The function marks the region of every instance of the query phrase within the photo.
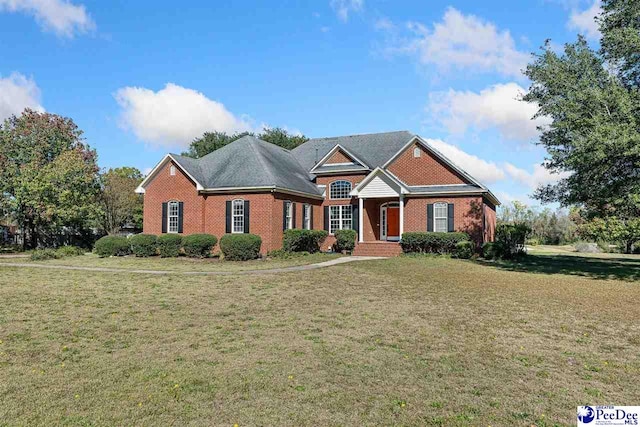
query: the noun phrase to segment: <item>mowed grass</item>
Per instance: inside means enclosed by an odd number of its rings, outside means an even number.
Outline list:
[[[270,258],[243,262],[221,261],[217,257],[203,259],[182,257],[174,258],[162,258],[158,256],[145,258],[140,258],[133,256],[101,258],[94,254],[89,253],[85,255],[40,261],[32,261],[28,258],[0,258],[0,262],[10,263],[23,262],[38,264],[59,265],[83,267],[92,267],[122,269],[187,272],[188,271],[218,271],[229,272],[255,270],[273,269],[324,262],[343,256],[335,253],[319,253],[295,256],[285,259]]]
[[[199,276],[96,273],[0,267],[0,423],[31,425],[273,425],[296,426],[343,425],[539,425],[574,425],[577,404],[635,404],[640,396],[640,330],[639,283],[628,280],[606,280],[570,275],[521,272],[461,260],[403,257],[394,259],[353,263],[319,270],[271,275],[231,276]]]

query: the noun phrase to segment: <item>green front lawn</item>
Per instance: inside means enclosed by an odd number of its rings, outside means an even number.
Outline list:
[[[635,404],[640,393],[640,322],[640,285],[625,274],[616,279],[576,274],[579,262],[564,274],[538,268],[526,273],[527,265],[487,264],[433,257],[400,258],[353,263],[318,270],[271,275],[229,276],[158,276],[123,273],[100,273],[0,266],[0,423],[28,425],[279,425],[302,426],[333,425],[514,425],[531,426],[575,425],[576,406],[584,404]],[[130,262],[126,260],[82,258],[89,266],[99,262]]]
[[[133,256],[101,258],[94,254],[88,253],[80,256],[41,261],[33,261],[25,259],[0,258],[0,263],[28,262],[38,264],[47,264],[86,267],[94,267],[139,270],[157,270],[183,272],[188,271],[232,271],[259,270],[281,268],[293,266],[317,263],[332,260],[343,255],[320,253],[296,256],[289,259],[271,259],[248,261],[242,262],[220,261],[217,257],[204,259],[182,257],[174,258],[162,258],[158,257],[138,258]]]

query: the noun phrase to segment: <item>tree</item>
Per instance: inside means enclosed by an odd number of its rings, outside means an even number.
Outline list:
[[[506,204],[500,207],[498,211],[498,224],[525,224],[530,230],[529,236],[531,240],[535,240],[543,244],[549,244],[554,245],[567,243],[575,241],[576,237],[576,225],[572,219],[572,214],[563,209],[557,209],[555,212],[548,208],[540,210],[535,207],[530,207],[523,203],[518,201],[514,201],[510,204]]]
[[[533,81],[524,100],[539,106],[536,116],[552,119],[550,125],[543,127],[540,142],[549,152],[544,165],[552,172],[568,172],[558,183],[539,188],[534,196],[544,202],[558,201],[563,205],[583,205],[588,216],[606,216],[633,217],[640,213],[640,96],[638,89],[640,29],[638,3],[626,0],[605,0],[603,4],[604,14],[599,20],[603,36],[601,49],[597,52],[591,49],[584,38],[580,36],[576,43],[565,45],[563,54],[554,53],[548,41],[524,73]]]
[[[638,89],[640,85],[640,7],[636,1],[624,0],[603,0],[602,4],[603,14],[600,20],[600,28],[603,35],[601,42],[601,52],[605,60],[613,66],[617,72],[618,76],[626,87]]]
[[[88,228],[96,209],[96,199],[99,188],[97,178],[96,152],[83,143],[82,133],[71,119],[48,113],[41,113],[27,109],[21,115],[8,118],[0,127],[0,193],[3,200],[2,205],[7,207],[23,231],[25,247],[37,247],[42,237],[45,244],[56,244],[55,239],[64,228],[70,232],[79,232]]]
[[[289,150],[294,148],[309,140],[303,135],[294,135],[283,129],[279,128],[265,128],[262,132],[257,135],[249,132],[237,133],[230,135],[223,132],[205,132],[202,137],[196,138],[190,145],[188,151],[182,153],[183,156],[195,158],[200,158],[236,140],[248,135],[256,136],[258,138]]]
[[[605,218],[596,218],[580,226],[579,233],[583,238],[596,241],[615,242],[620,246],[625,253],[630,253],[634,250],[634,246],[640,241],[640,218],[621,219],[616,217],[609,217]]]
[[[141,173],[138,169],[131,167],[122,167],[120,168],[110,169],[100,176],[101,187],[100,204],[101,209],[100,216],[100,228],[108,234],[113,234],[118,232],[125,224],[130,223],[134,224],[138,228],[142,228],[142,211],[143,207],[142,196],[135,193],[135,190],[142,181],[143,177]]]

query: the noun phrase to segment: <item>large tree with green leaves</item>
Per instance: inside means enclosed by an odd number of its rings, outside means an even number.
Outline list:
[[[200,158],[230,143],[247,135],[253,135],[263,140],[290,150],[300,145],[308,140],[304,135],[298,135],[292,134],[281,128],[265,128],[262,132],[256,135],[249,132],[235,133],[230,135],[223,132],[205,132],[202,137],[196,138],[190,145],[188,151],[182,153],[182,155],[194,158]]]
[[[0,127],[0,193],[3,205],[7,207],[24,233],[25,247],[36,247],[40,244],[54,244],[58,235],[63,228],[70,232],[79,232],[88,228],[97,210],[96,200],[99,189],[95,151],[89,148],[82,139],[82,132],[71,119],[48,113],[41,113],[27,109],[21,115],[8,118]]]
[[[112,234],[117,233],[125,224],[132,224],[137,228],[142,228],[142,219],[143,203],[142,196],[134,192],[144,177],[138,169],[131,167],[121,167],[108,170],[100,176],[101,187],[99,224],[101,229],[108,234]]]
[[[629,49],[625,42],[638,43],[638,3],[619,0],[605,0],[603,4],[604,14],[600,19],[603,42],[600,51],[593,50],[582,36],[576,42],[565,45],[563,53],[556,53],[548,42],[524,72],[533,83],[523,100],[539,105],[537,116],[551,118],[551,123],[541,129],[540,143],[549,153],[544,165],[553,172],[567,172],[568,176],[556,183],[539,188],[534,195],[543,202],[559,202],[563,205],[582,205],[587,214],[593,216],[617,216],[621,218],[637,216],[640,212],[640,94],[638,90],[638,50]]]

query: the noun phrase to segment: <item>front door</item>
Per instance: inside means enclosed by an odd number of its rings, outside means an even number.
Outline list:
[[[386,236],[388,240],[398,240],[400,236],[399,223],[400,216],[399,211],[399,207],[387,207],[387,231]]]

